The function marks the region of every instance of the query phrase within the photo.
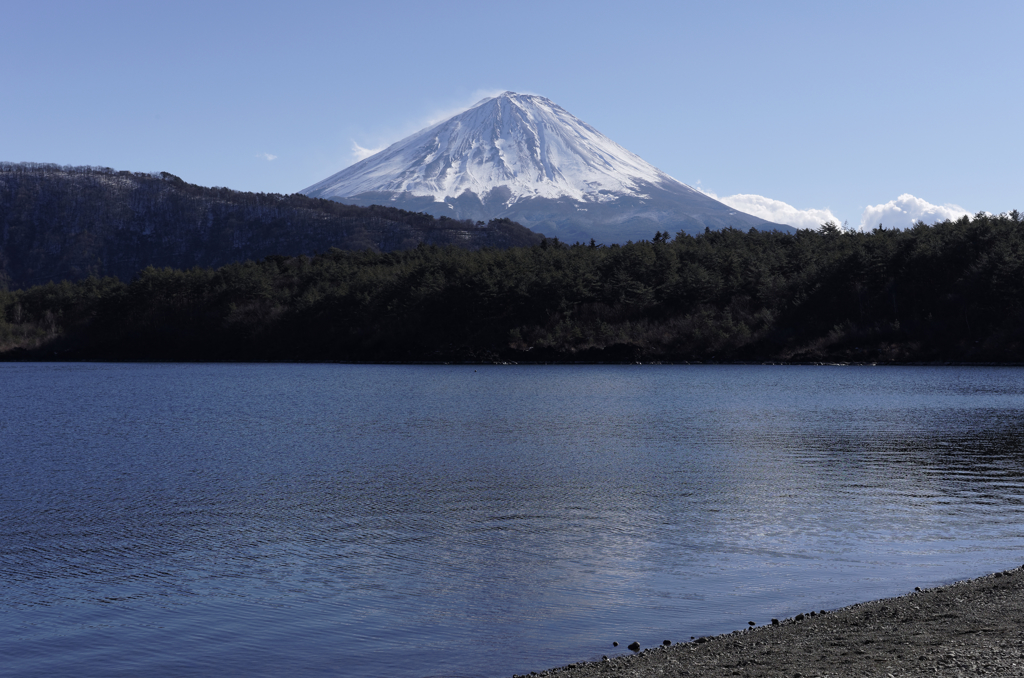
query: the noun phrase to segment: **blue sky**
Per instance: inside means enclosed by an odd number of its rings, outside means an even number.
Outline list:
[[[0,160],[107,166],[135,171],[168,171],[196,184],[266,192],[294,193],[354,162],[353,145],[376,149],[491,94],[506,90],[542,94],[670,175],[738,205],[783,214],[785,205],[808,224],[828,214],[853,226],[956,213],[1024,209],[1024,58],[1020,50],[1024,2],[1002,2],[649,2],[464,2],[89,2],[5,0],[0,32],[5,61],[0,77]]]

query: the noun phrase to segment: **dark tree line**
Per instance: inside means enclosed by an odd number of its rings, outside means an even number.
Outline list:
[[[508,220],[494,220],[488,224],[435,217],[388,207],[357,207],[300,195],[257,194],[191,185],[168,173],[146,174],[91,167],[66,167],[57,165],[0,163],[0,285],[18,288],[55,281],[108,276],[129,279],[147,265],[178,268],[215,267],[284,252],[310,255],[334,247],[387,252],[424,244],[451,245],[467,248],[523,246],[538,242],[543,237]]]
[[[0,293],[0,344],[7,359],[391,361],[652,361],[909,361],[1024,362],[1024,225],[1016,212],[893,230],[851,233],[833,226],[791,234],[725,229],[696,236],[657,234],[653,240],[612,247],[545,240],[530,247],[470,250],[430,245],[392,252],[330,250],[315,256],[275,256],[216,268],[146,268],[129,282],[97,277]]]

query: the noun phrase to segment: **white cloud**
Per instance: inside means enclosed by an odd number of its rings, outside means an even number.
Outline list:
[[[887,228],[897,228],[902,229],[910,227],[917,221],[922,221],[929,225],[946,219],[955,220],[969,214],[965,209],[953,204],[935,205],[909,194],[902,194],[898,198],[887,203],[866,207],[862,216],[861,230],[870,230],[881,224]]]
[[[494,97],[508,90],[478,89],[460,103],[452,107],[437,109],[432,113],[423,117],[412,120],[402,126],[400,130],[385,135],[390,140],[373,148],[365,148],[353,140],[351,152],[352,162],[358,162],[383,150],[392,144],[420,131],[444,121],[469,109],[484,99]]]
[[[870,230],[881,224],[887,228],[910,228],[918,220],[930,225],[947,219],[955,220],[965,215],[971,216],[967,210],[954,204],[935,205],[909,194],[902,194],[897,199],[884,204],[868,206],[863,212],[859,230]],[[698,182],[697,188],[709,196],[733,208],[770,221],[804,229],[816,229],[829,220],[838,224],[842,221],[828,209],[799,209],[781,201],[754,194],[739,194],[721,197],[701,187]]]
[[[267,160],[267,161],[271,161],[276,160],[278,156],[268,153],[257,153],[256,156],[258,158],[263,158]]]
[[[365,148],[359,145],[357,142],[353,141],[351,151],[354,162],[358,162],[375,154],[383,150],[388,146],[385,145],[375,148]]]
[[[485,99],[495,97],[509,90],[500,89],[496,90],[486,89],[479,89],[475,91],[460,104],[448,108],[436,110],[425,122],[419,123],[411,133],[442,122],[471,108]],[[528,92],[517,92],[521,94],[528,94]]]
[[[830,221],[841,223],[839,219],[828,209],[808,209],[802,210],[781,201],[754,194],[738,194],[730,196],[720,197],[702,188],[698,185],[698,189],[707,195],[733,208],[775,223],[785,224],[800,229],[817,229],[824,223]]]

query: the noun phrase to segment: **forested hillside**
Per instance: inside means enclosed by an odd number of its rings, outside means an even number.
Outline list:
[[[0,287],[18,288],[51,281],[76,280],[93,275],[130,279],[145,266],[188,268],[197,266],[209,268],[280,253],[311,255],[335,247],[343,249],[367,249],[384,252],[413,247],[420,243],[457,246],[466,248],[524,246],[538,242],[542,237],[508,220],[495,220],[488,224],[433,217],[388,207],[355,207],[301,195],[255,194],[188,184],[173,175],[119,172],[106,168],[0,163]]]
[[[564,244],[549,239],[527,248],[467,250],[429,245],[390,253],[331,250],[314,257],[278,256],[211,269],[146,269],[131,282],[94,278],[4,293],[0,298],[0,340],[6,359],[413,361],[852,361],[913,361],[1024,362],[1024,225],[1017,211],[996,217],[984,215],[901,231],[845,232],[831,224],[816,232],[709,231],[699,236],[657,234],[653,241],[610,247]]]

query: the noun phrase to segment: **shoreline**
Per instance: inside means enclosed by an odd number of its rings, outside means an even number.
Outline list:
[[[580,662],[529,674],[537,677],[610,678],[648,678],[670,676],[718,676],[826,678],[856,676],[954,676],[969,675],[1024,676],[1024,566],[934,588],[918,589],[901,596],[856,604],[835,610],[810,612],[756,627],[683,643],[638,650],[633,653],[592,662]]]
[[[359,365],[382,366],[602,366],[652,366],[657,365],[680,366],[807,366],[833,367],[1024,367],[1024,362],[914,361],[795,361],[769,360],[735,361],[684,361],[662,360],[635,361],[541,360],[537,361],[511,360],[448,361],[412,360],[399,361],[321,360],[219,360],[148,358],[115,359],[105,358],[78,358],[55,354],[49,357],[27,357],[0,351],[0,364],[227,364],[292,365]]]

